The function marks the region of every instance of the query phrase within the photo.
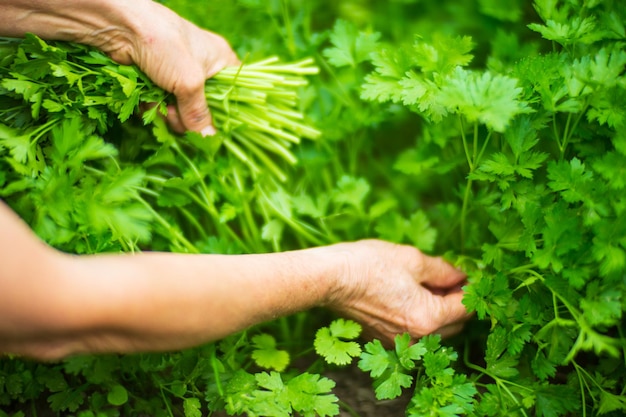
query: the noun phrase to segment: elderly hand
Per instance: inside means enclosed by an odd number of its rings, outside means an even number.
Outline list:
[[[121,63],[135,63],[160,87],[175,94],[178,106],[168,112],[168,120],[172,128],[180,132],[187,130],[197,131],[206,135],[215,133],[204,93],[205,81],[226,66],[239,64],[237,57],[225,39],[218,35],[199,28],[158,3],[150,1],[141,3],[146,12],[139,14],[150,17],[139,22],[134,35],[130,39],[130,43],[115,49],[115,45],[107,44],[98,45],[101,49],[109,54],[111,58]]]
[[[153,0],[50,0],[44,1],[22,0],[7,0],[0,3],[0,35],[21,37],[29,31],[45,39],[71,41],[95,46],[108,54],[115,60],[123,64],[136,64],[160,87],[176,95],[177,105],[170,109],[168,120],[173,129],[180,131],[191,130],[207,134],[215,133],[204,93],[205,81],[226,66],[239,64],[238,58],[224,38],[199,28]]]
[[[334,246],[345,254],[345,270],[339,281],[337,289],[333,292],[328,306],[342,315],[363,323],[366,336],[376,338],[391,345],[396,335],[408,332],[415,339],[431,333],[439,333],[444,337],[452,335],[460,331],[469,316],[462,302],[463,294],[461,287],[465,281],[465,275],[440,258],[431,257],[410,246],[398,245],[376,240],[366,240],[352,243],[342,243]]]
[[[200,132],[205,135],[210,135],[215,133],[204,92],[205,81],[225,67],[239,64],[238,58],[225,39],[214,33],[201,29],[178,15],[169,9],[153,1],[138,1],[136,15],[146,17],[137,21],[124,41],[112,42],[106,37],[101,41],[97,38],[90,42],[107,53],[113,59],[124,64],[136,64],[160,87],[176,95],[177,105],[169,108],[167,119],[171,127],[178,132],[189,130]]]

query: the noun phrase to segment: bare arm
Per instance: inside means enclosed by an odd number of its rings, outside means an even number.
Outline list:
[[[255,255],[193,255],[154,253],[102,255],[78,257],[59,253],[41,243],[32,233],[4,204],[0,204],[0,352],[9,352],[45,359],[58,358],[81,352],[115,352],[162,351],[188,347],[217,339],[255,324],[316,306],[326,306],[363,323],[370,334],[389,341],[397,334],[407,331],[418,337],[435,331],[447,334],[457,331],[466,317],[459,286],[464,276],[439,258],[428,257],[413,248],[380,241],[363,241],[282,253]]]
[[[0,206],[0,351],[55,358],[78,352],[119,352],[167,350],[192,346],[222,337],[255,324],[324,303],[328,297],[332,277],[336,276],[340,261],[325,249],[312,249],[298,252],[261,255],[192,255],[161,253],[147,253],[132,255],[71,256],[54,251],[37,240],[28,229],[4,204]]]
[[[177,99],[177,106],[170,109],[168,121],[176,131],[193,130],[208,134],[215,133],[204,94],[205,81],[227,65],[237,65],[239,61],[226,40],[217,34],[201,29],[180,17],[169,9],[151,0],[0,0],[0,36],[20,37],[29,32],[46,39],[70,41],[92,45],[106,52],[115,60],[124,64],[136,64],[160,87],[175,94]]]

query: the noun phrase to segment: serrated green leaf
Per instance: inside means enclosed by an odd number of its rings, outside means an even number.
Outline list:
[[[361,326],[353,321],[338,319],[331,323],[329,327],[324,327],[319,329],[316,334],[314,345],[317,354],[323,357],[327,363],[339,365],[348,365],[353,359],[361,354],[361,346],[356,342],[351,341],[359,336],[361,332]]]
[[[559,22],[550,19],[546,21],[544,25],[534,23],[527,25],[530,29],[540,33],[546,39],[560,43],[562,45],[569,45],[577,43],[588,44],[595,42],[601,38],[602,34],[596,30],[596,20],[592,17],[586,17],[584,18],[576,17],[567,22]]]
[[[427,41],[417,37],[413,47],[413,59],[416,66],[420,67],[420,70],[425,73],[435,73],[441,75],[447,74],[457,67],[467,66],[473,58],[471,52],[474,45],[471,37],[467,36],[451,36],[436,32],[431,35],[431,39]]]
[[[328,416],[336,416],[339,412],[339,408],[337,404],[338,398],[330,392],[335,386],[334,381],[314,374],[304,373],[290,380],[287,385],[289,400],[293,409],[305,417]]]
[[[334,47],[323,50],[323,55],[327,58],[330,64],[336,67],[348,66],[353,67],[362,62],[369,59],[369,55],[376,49],[377,44],[380,34],[375,32],[373,33],[359,32],[353,23],[339,19],[336,22],[330,35],[330,40]]]
[[[622,395],[616,395],[606,391],[602,390],[600,393],[600,399],[599,403],[598,414],[600,415],[612,412],[619,410],[626,411],[626,397]]]
[[[345,175],[339,179],[337,186],[332,198],[335,203],[348,205],[360,210],[362,209],[365,198],[369,193],[371,188],[367,181],[363,178],[357,178]]]
[[[573,412],[580,409],[580,396],[576,394],[572,388],[562,385],[545,385],[535,390],[536,398],[536,405],[537,415],[540,417],[555,417],[566,414],[568,412]]]
[[[457,68],[450,76],[444,79],[440,96],[441,103],[448,108],[450,112],[461,114],[471,123],[478,122],[497,132],[503,132],[515,116],[528,111],[526,104],[520,98],[522,90],[517,84],[517,80],[506,76],[496,75],[486,72],[482,74],[460,68]]]
[[[392,371],[387,378],[380,380],[375,383],[375,395],[378,400],[393,399],[399,397],[402,393],[402,389],[411,387],[413,380],[413,376],[397,371]]]
[[[556,364],[549,360],[542,351],[538,351],[536,355],[533,359],[531,363],[531,367],[535,375],[541,380],[545,380],[552,377],[556,374]]]
[[[411,336],[407,333],[395,336],[395,348],[396,354],[401,365],[408,371],[412,371],[415,367],[415,361],[419,361],[427,351],[426,347],[420,341],[411,345]]]
[[[369,342],[365,345],[365,351],[361,353],[360,359],[358,365],[361,370],[365,372],[370,372],[371,378],[377,378],[383,375],[391,363],[391,357],[385,348],[384,348],[379,340],[376,340]]]
[[[429,252],[434,249],[438,233],[436,229],[432,227],[430,221],[425,212],[418,210],[410,217],[408,225],[410,229],[406,232],[413,245],[424,252]]]
[[[287,351],[277,349],[276,345],[276,341],[274,337],[268,334],[255,335],[251,340],[254,347],[254,349],[251,355],[258,366],[268,369],[272,369],[279,372],[283,372],[290,363],[290,356]]]
[[[85,398],[83,393],[81,389],[70,389],[62,391],[53,394],[49,396],[47,400],[50,405],[51,409],[56,412],[65,411],[75,412],[84,402]]]
[[[183,401],[183,410],[186,417],[202,417],[202,414],[200,400],[197,398],[185,398]]]

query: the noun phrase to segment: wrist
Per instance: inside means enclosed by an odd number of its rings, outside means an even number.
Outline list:
[[[133,16],[141,16],[153,0],[134,0],[128,3],[121,0],[104,0],[98,1],[84,0],[62,1],[58,0],[42,1],[13,0],[0,5],[0,13],[4,17],[0,21],[0,34],[4,36],[22,37],[25,33],[32,33],[44,39],[66,41],[88,44],[102,49],[106,52],[122,49],[128,49],[132,46],[131,41],[139,30],[136,20]]]
[[[320,284],[320,297],[318,306],[333,309],[339,308],[343,300],[347,297],[353,287],[352,279],[355,274],[353,270],[355,265],[353,258],[354,254],[349,249],[349,244],[342,243],[310,249],[309,250],[317,254],[319,258],[315,263],[322,268],[317,279]]]
[[[85,7],[79,13],[72,13],[68,18],[73,24],[74,30],[60,28],[60,32],[66,32],[65,36],[66,40],[93,46],[108,54],[114,59],[121,63],[130,64],[134,61],[137,41],[142,35],[141,23],[143,19],[137,16],[150,16],[148,8],[155,4],[152,0],[134,0],[130,2],[123,0],[103,0],[101,1],[86,1]]]

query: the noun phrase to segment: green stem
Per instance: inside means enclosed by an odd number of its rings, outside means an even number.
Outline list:
[[[247,251],[248,250],[247,246],[231,228],[219,221],[219,214],[212,202],[210,198],[210,193],[204,180],[204,179],[196,165],[190,160],[177,143],[173,143],[172,147],[183,159],[191,169],[199,183],[201,191],[201,195],[204,201],[204,207],[207,209],[208,213],[214,220],[216,227],[232,237],[239,245]]]
[[[160,390],[160,391],[162,398],[167,410],[170,417],[174,417],[171,407],[167,398],[165,395],[165,393],[163,388],[161,385]]]
[[[476,121],[474,124],[473,140],[472,159],[472,164],[474,168],[475,168],[477,164],[478,146],[478,124]],[[473,171],[473,168],[470,170]]]
[[[490,130],[487,135],[479,153],[477,156],[476,160],[474,162],[474,166],[478,166],[484,154],[492,136],[493,131]]]
[[[554,137],[556,142],[561,156],[563,155],[564,151],[563,152],[563,147],[560,139],[560,135],[557,128],[556,115],[556,113],[552,113],[552,125]]]
[[[302,224],[283,214],[280,209],[275,206],[267,194],[261,189],[261,193],[267,205],[271,208],[275,215],[297,232],[301,236],[311,243],[321,246],[327,243],[312,234],[317,232],[317,231],[309,226]],[[311,228],[312,231],[307,230],[307,228]]]
[[[491,374],[485,369],[477,365],[471,364],[473,363],[466,362],[466,366],[483,374],[493,379],[498,387],[503,390],[513,401],[519,408],[522,414],[526,417],[528,417],[523,407],[520,403],[518,399],[511,391],[507,386],[507,384],[526,391],[532,392],[532,389],[512,382],[507,380],[502,379],[496,376]]]
[[[470,178],[468,178],[464,195],[463,201],[460,221],[461,235],[461,251],[463,254],[465,249],[466,229],[466,222],[468,210],[469,201],[471,193],[472,183],[473,180]]]
[[[213,370],[213,374],[215,379],[215,383],[220,397],[224,397],[224,390],[222,386],[219,370],[217,363],[216,353],[215,349],[215,347],[211,353],[210,363]]]
[[[341,400],[338,400],[338,405],[349,414],[353,417],[360,417],[360,413],[359,415],[352,407],[351,408],[348,404]]]
[[[180,244],[191,253],[199,253],[198,249],[183,236],[178,230],[174,228],[146,201],[137,195],[136,200],[146,207],[154,217],[165,229],[174,242],[176,242]]]
[[[509,269],[506,273],[508,275],[513,275],[518,273],[527,271],[533,268],[537,265],[533,264],[525,264],[527,265],[523,265],[513,268]]]
[[[584,388],[583,384],[588,387],[586,381],[584,381],[582,376],[577,367],[575,366],[576,371],[578,379],[579,379],[579,383],[581,395],[581,399],[583,416],[581,417],[586,417],[586,397]]]
[[[568,118],[565,129],[563,143],[562,142],[561,159],[564,159],[566,149],[569,142],[574,131],[575,132],[577,127],[585,113],[588,106],[588,104],[585,104],[582,109],[575,121],[570,129],[570,125],[571,113]]]
[[[462,116],[460,114],[459,117],[459,122],[461,126],[460,130],[461,132],[462,141],[465,154],[468,164],[470,172],[474,171],[473,170],[473,166],[472,159],[470,155],[469,147],[465,133],[465,128]]]
[[[183,215],[195,228],[199,233],[202,238],[206,240],[208,237],[205,230],[195,217],[185,208],[183,207],[179,207],[179,209]]]

